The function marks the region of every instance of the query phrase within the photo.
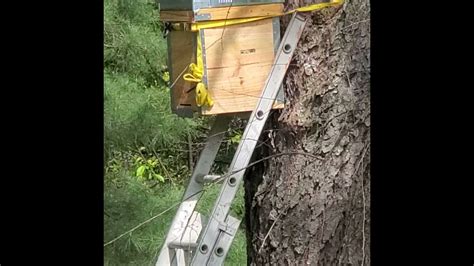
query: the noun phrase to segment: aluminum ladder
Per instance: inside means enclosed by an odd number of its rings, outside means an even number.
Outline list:
[[[296,11],[292,17],[278,48],[273,65],[255,109],[251,114],[240,142],[229,168],[229,172],[222,176],[208,175],[231,119],[231,116],[218,115],[211,129],[204,148],[201,153],[189,182],[181,203],[173,220],[156,263],[157,266],[208,265],[223,265],[225,259],[240,224],[240,220],[229,215],[230,208],[261,133],[263,129],[291,60],[295,48],[299,40],[305,25],[305,19]],[[203,190],[204,184],[223,179],[222,187],[211,214],[212,219],[205,217],[194,210]]]

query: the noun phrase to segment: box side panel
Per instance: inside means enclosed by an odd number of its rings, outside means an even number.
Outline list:
[[[157,0],[160,10],[172,10],[176,11],[193,10],[193,1],[191,0]]]
[[[264,16],[277,16],[283,14],[283,4],[279,3],[267,3],[267,4],[232,6],[221,7],[205,8],[201,8],[195,11],[185,10],[160,10],[160,21],[181,22],[188,22],[190,23],[200,21],[220,20],[242,18],[246,18]]]
[[[202,114],[208,115],[212,114],[231,113],[251,111],[255,108],[258,99],[261,95],[261,92],[274,60],[274,47],[273,20],[271,18],[255,22],[230,26],[224,28],[204,29],[204,49],[206,56],[207,87],[214,101],[214,106],[210,108],[202,108]]]
[[[170,83],[174,86],[170,88],[172,110],[179,115],[183,113],[184,109],[191,109],[195,108],[194,97],[194,91],[190,82],[187,82],[182,78],[189,64],[195,62],[195,47],[196,33],[184,31],[171,31],[168,36],[168,63],[170,74]]]
[[[257,5],[235,6],[224,7],[204,8],[199,9],[195,13],[194,19],[197,21],[215,20],[219,20],[241,18],[257,17],[262,16],[275,16],[279,15],[283,13],[283,4],[278,3],[276,4],[263,4]]]
[[[157,4],[159,5],[160,10],[171,10],[178,11],[193,10],[195,11],[202,8],[225,7],[231,6],[254,5],[258,5],[272,3],[284,3],[284,0],[157,0]]]
[[[194,0],[193,6],[194,10],[197,10],[202,8],[221,7],[235,6],[248,5],[258,5],[272,3],[284,3],[284,0]]]
[[[179,10],[178,11],[174,10],[160,10],[160,15],[159,17],[160,21],[177,22],[193,22],[194,20],[194,13],[193,11]]]

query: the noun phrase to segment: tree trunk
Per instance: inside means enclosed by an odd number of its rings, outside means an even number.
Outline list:
[[[370,41],[369,0],[348,0],[340,7],[329,8],[308,14],[306,25],[284,82],[287,104],[284,110],[275,112],[269,119],[266,130],[261,139],[265,144],[255,152],[258,157],[281,154],[249,169],[245,178],[246,200],[246,218],[249,265],[338,265],[342,264],[363,265],[370,264],[370,104],[370,69],[369,58]],[[305,5],[294,0],[288,0],[287,9]],[[288,17],[281,21],[283,30],[289,21]]]

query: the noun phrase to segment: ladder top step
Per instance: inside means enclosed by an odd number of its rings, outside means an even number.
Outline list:
[[[210,183],[216,180],[221,178],[221,175],[206,175],[203,177],[203,181],[206,183]]]
[[[187,242],[174,241],[169,243],[168,242],[168,247],[174,249],[192,250],[196,248],[197,247],[197,243]]]

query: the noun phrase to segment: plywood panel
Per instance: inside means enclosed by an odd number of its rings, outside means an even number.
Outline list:
[[[240,25],[229,26],[224,29],[208,29],[204,30],[204,50],[206,54],[206,68],[208,89],[214,101],[214,106],[211,108],[203,108],[201,113],[206,115],[224,113],[230,113],[252,111],[255,107],[274,60],[273,27],[271,19]],[[282,108],[281,103],[274,106],[278,108]]]
[[[194,17],[194,15],[193,11],[189,10],[190,11],[173,11],[167,10],[169,11],[160,11],[160,21],[179,22],[192,22]]]
[[[283,4],[265,4],[263,5],[234,6],[225,7],[207,8],[202,8],[197,11],[195,15],[209,15],[210,19],[205,20],[218,20],[240,18],[245,18],[263,16],[273,16],[280,15],[283,11]]]
[[[200,16],[204,15],[205,19],[199,19],[200,21],[232,19],[237,18],[244,18],[264,16],[273,16],[280,15],[283,11],[283,4],[265,4],[261,5],[235,6],[207,8],[201,8],[194,13],[192,10],[160,10],[160,21],[181,22],[196,22],[196,16]]]
[[[179,108],[179,105],[195,105],[194,96],[195,98],[194,89],[189,93],[185,93],[191,89],[192,84],[183,80],[182,75],[183,71],[190,63],[195,62],[195,46],[196,33],[181,31],[172,31],[168,36],[168,49],[170,77],[170,81],[172,85],[177,78],[178,80],[171,89],[172,100],[171,104],[173,109]]]

